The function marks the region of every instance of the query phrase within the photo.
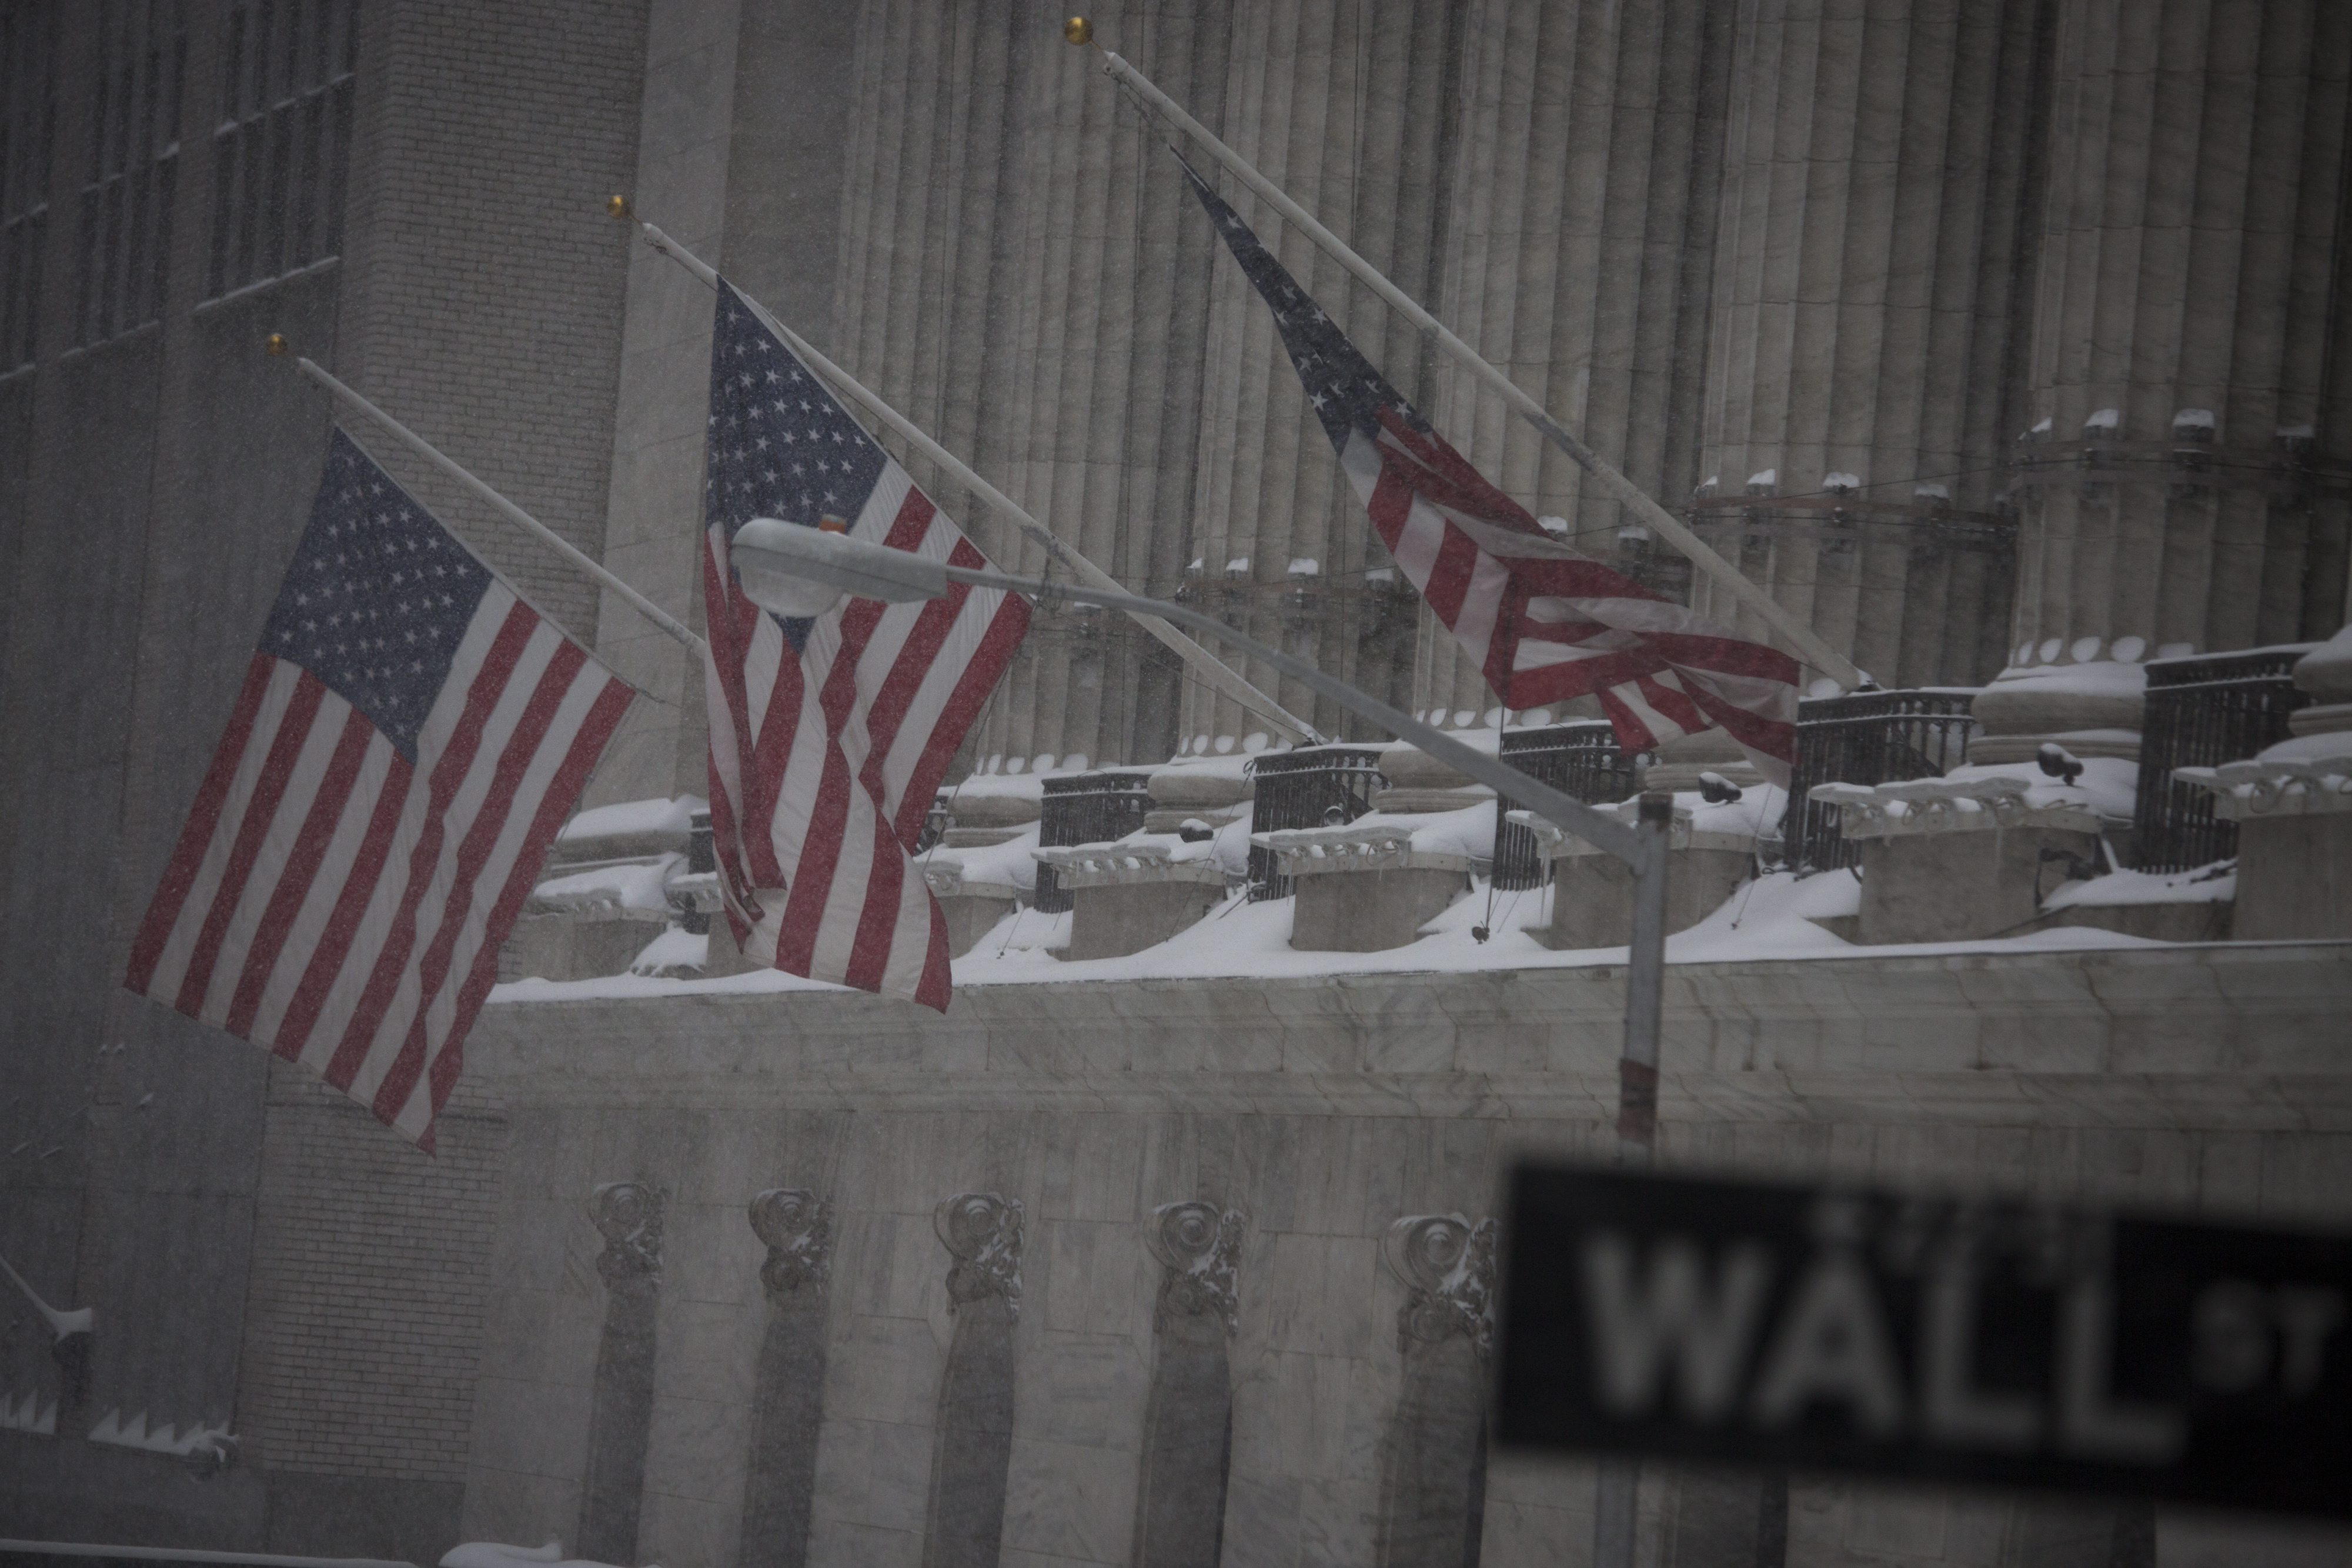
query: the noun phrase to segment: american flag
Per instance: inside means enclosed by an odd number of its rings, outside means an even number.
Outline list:
[[[572,804],[635,694],[495,576],[341,432],[335,433],[312,511],[216,752],[131,950],[128,988],[309,1067],[429,1152],[435,1118],[459,1074],[466,1035],[496,977],[497,955]]]
[[[1025,634],[1031,612],[1019,596],[957,585],[941,600],[891,605],[853,598],[816,619],[779,619],[745,598],[729,563],[733,535],[756,517],[815,527],[827,515],[843,519],[853,536],[976,569],[987,560],[837,402],[751,302],[721,280],[716,303],[705,507],[711,812],[729,923],[745,954],[764,966],[946,1009],[950,988],[945,921],[911,855],[944,769]]]
[[[1484,478],[1370,363],[1244,223],[1187,163],[1193,188],[1251,282],[1268,303],[1288,355],[1380,537],[1438,618],[1473,657],[1505,706],[1516,710],[1595,695],[1627,752],[1651,751],[1662,741],[1720,726],[1765,775],[1785,788],[1794,758],[1798,664],[1790,657],[1728,632],[1549,537],[1529,514]]]

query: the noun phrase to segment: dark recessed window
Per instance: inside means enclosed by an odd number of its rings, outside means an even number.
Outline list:
[[[43,246],[47,229],[48,171],[55,128],[53,69],[58,4],[0,5],[0,374],[34,361]]]
[[[99,5],[100,79],[94,94],[89,176],[81,192],[77,343],[95,344],[158,319],[169,258],[186,45],[184,9],[178,0],[105,0]]]
[[[340,254],[344,182],[351,130],[354,37],[352,0],[229,0],[224,14],[223,56],[226,73],[224,116],[215,135],[215,203],[208,293],[213,298],[291,272]]]

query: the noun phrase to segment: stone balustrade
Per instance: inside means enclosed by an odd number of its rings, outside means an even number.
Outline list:
[[[1076,960],[1124,956],[1163,942],[1200,919],[1224,898],[1229,876],[1208,841],[1190,842],[1139,833],[1116,842],[1035,850],[1033,854],[1042,866],[1051,867],[1073,900],[1071,941],[1061,956]]]
[[[1291,946],[1305,951],[1377,952],[1412,944],[1423,925],[1465,890],[1477,860],[1454,849],[1416,843],[1415,824],[1382,820],[1327,828],[1276,831],[1253,835],[1252,844],[1273,853],[1279,876],[1293,880],[1297,897]]]
[[[1631,939],[1633,875],[1627,863],[1530,811],[1513,811],[1508,820],[1528,829],[1536,838],[1538,856],[1550,864],[1552,919],[1537,936],[1546,946],[1563,950],[1624,946]],[[1715,911],[1754,870],[1759,806],[1711,808],[1694,794],[1676,798],[1667,835],[1671,860],[1667,888],[1666,928],[1669,933],[1688,929]],[[1634,802],[1599,808],[1632,826],[1635,819]]]
[[[2175,779],[2210,793],[2214,816],[2235,823],[2239,830],[2237,901],[2231,935],[2241,940],[2284,940],[2352,937],[2352,733],[2322,732],[2283,742],[2258,757],[2213,768],[2177,769]]]

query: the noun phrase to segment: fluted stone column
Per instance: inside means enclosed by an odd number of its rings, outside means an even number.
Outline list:
[[[2352,454],[2352,409],[2345,402],[2347,324],[2340,263],[2347,77],[2352,77],[2352,11],[2311,0],[2252,0],[2222,7],[2197,0],[2059,0],[2049,141],[2050,175],[2031,361],[2031,434],[2018,449],[2024,522],[2017,643],[2139,637],[2153,648],[2228,649],[2328,635],[2344,619],[2346,506],[2341,495],[2314,494],[2304,464],[2339,464]]]
[[[1759,0],[1740,8],[1731,87],[1696,506],[1702,536],[1861,666],[1889,685],[1960,684],[1990,676],[2005,647],[2008,527],[1997,513],[2007,437],[2020,425],[2013,324],[2028,304],[2015,283],[2029,260],[2032,112],[2042,80],[2037,25],[2048,0],[1962,5],[1943,0],[1857,7],[1814,0]],[[1761,622],[1702,578],[1692,601],[1753,636],[1769,637]]]
[[[1671,505],[1692,485],[1732,37],[1728,6],[1707,0],[1655,0],[1613,6],[1537,6],[1478,0],[1465,26],[1457,176],[1449,195],[1440,318],[1639,484]],[[1523,420],[1449,365],[1427,410],[1446,438],[1533,513],[1563,519],[1580,549],[1616,559],[1624,509]],[[1414,704],[1483,713],[1496,703],[1475,665],[1424,611]]]
[[[1220,245],[1213,258],[1191,555],[1203,568],[1191,588],[1250,633],[1402,702],[1407,624],[1365,572],[1389,565],[1284,352],[1265,306]],[[1411,295],[1432,298],[1465,14],[1457,7],[1276,1],[1234,11],[1222,120],[1209,124]],[[1387,308],[1234,183],[1203,166],[1269,248],[1408,397],[1426,398],[1417,339]],[[1181,734],[1246,735],[1265,724],[1198,685],[1188,685]],[[1268,669],[1244,672],[1294,712],[1310,716],[1328,733],[1347,733],[1344,715]],[[1196,205],[1183,215],[1186,232],[1210,233]]]

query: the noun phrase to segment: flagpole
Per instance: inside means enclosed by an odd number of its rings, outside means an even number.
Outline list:
[[[394,417],[306,357],[296,356],[296,368],[331,395],[365,415],[425,460],[625,601],[657,627],[699,657],[705,647],[703,639],[614,573],[454,461]],[[267,348],[273,356],[286,352],[284,339],[273,334]]]
[[[1849,690],[1869,683],[1858,668],[1696,535],[1633,481],[1552,418],[1542,405],[1376,269],[1117,53],[1104,49],[1075,18],[1065,29],[1072,43],[1092,43],[1103,56],[1103,71],[1134,89],[1213,154],[1227,169],[1381,298],[1431,336],[1446,353],[1470,371],[1601,483],[1611,494],[1780,634],[1809,663]]]
[[[766,326],[776,331],[798,356],[1024,533],[1088,587],[1124,594],[1123,586],[1051,532],[1044,524],[941,446],[919,428],[749,298]],[[1131,620],[1195,668],[1213,687],[1296,740],[1318,745],[1325,737],[1217,658],[1201,643],[1157,616],[1129,611]],[[672,259],[715,290],[720,278],[717,271],[653,224],[639,221],[640,235],[650,247]],[[618,197],[613,199],[621,215],[630,215]]]

